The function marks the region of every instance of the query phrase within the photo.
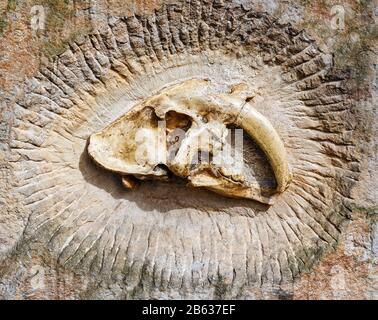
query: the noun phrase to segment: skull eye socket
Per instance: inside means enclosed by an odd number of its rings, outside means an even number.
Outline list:
[[[166,127],[168,131],[170,131],[178,128],[183,130],[186,131],[190,128],[192,124],[192,120],[188,115],[171,110],[172,111],[168,111],[165,115]]]

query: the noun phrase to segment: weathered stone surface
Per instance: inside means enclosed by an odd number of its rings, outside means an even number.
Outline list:
[[[45,35],[33,34],[29,24],[31,0],[8,10],[1,18],[9,24],[4,30],[1,46],[0,163],[0,296],[7,299],[60,298],[238,298],[242,299],[289,298],[304,299],[377,298],[377,174],[377,121],[376,40],[368,27],[375,28],[374,4],[362,8],[345,2],[346,11],[361,16],[345,23],[351,30],[332,31],[326,40],[321,28],[330,23],[330,4],[324,6],[292,1],[151,1],[139,6],[133,1],[124,2],[100,0],[53,6]],[[165,88],[194,78],[209,79],[221,87],[245,82],[264,99],[254,102],[254,108],[271,123],[283,141],[293,179],[287,190],[271,206],[240,199],[230,199],[202,190],[187,189],[180,181],[170,183],[147,181],[134,189],[126,191],[117,176],[97,167],[87,154],[88,138],[103,129],[138,104]],[[255,174],[275,179],[263,152],[254,141],[248,141],[245,161],[256,165]],[[55,60],[48,62],[41,38],[54,39],[54,30],[67,27],[61,43],[68,43],[61,51],[47,50]],[[355,50],[367,49],[359,55],[342,46],[353,38]],[[71,18],[64,22],[54,12],[64,12]],[[74,34],[84,25],[89,28],[86,33]],[[22,48],[27,58],[15,53]],[[39,64],[39,53],[45,56]],[[131,182],[124,179],[123,184],[129,186]]]

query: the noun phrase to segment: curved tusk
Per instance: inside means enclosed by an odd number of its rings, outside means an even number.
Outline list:
[[[236,124],[245,130],[256,142],[266,155],[273,169],[276,178],[277,186],[276,192],[282,193],[287,187],[291,180],[291,174],[288,165],[286,150],[280,137],[272,125],[269,120],[251,106],[245,105],[241,110],[236,120]]]

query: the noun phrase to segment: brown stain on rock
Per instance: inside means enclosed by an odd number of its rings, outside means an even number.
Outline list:
[[[378,275],[378,267],[375,263],[373,253],[371,252],[370,241],[371,224],[364,213],[356,211],[350,223],[335,249],[331,252],[325,254],[311,272],[302,275],[295,284],[294,299],[299,300],[310,300],[339,299],[356,300],[371,299],[368,293],[373,281]]]
[[[90,26],[88,17],[85,13],[88,7],[85,0],[81,2],[77,1],[71,3],[65,0],[52,1],[48,0],[41,1],[30,0],[21,2],[16,2],[11,7],[3,1],[0,16],[3,26],[0,45],[0,72],[3,76],[0,79],[0,88],[6,91],[10,91],[19,83],[24,79],[32,76],[36,74],[42,62],[53,58],[67,49],[68,42],[73,40],[76,36],[90,31]],[[46,17],[44,30],[34,31],[31,26],[31,21],[32,17],[31,10],[34,5],[44,5]]]

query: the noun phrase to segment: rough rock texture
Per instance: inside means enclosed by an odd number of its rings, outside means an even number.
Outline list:
[[[30,9],[34,2],[2,1],[0,27],[3,39],[0,45],[0,191],[0,296],[6,299],[140,298],[337,299],[377,299],[378,293],[377,151],[377,53],[376,32],[377,6],[372,2],[345,1],[345,27],[339,31],[332,28],[332,2],[231,0],[151,1],[62,1],[41,1],[47,9],[45,31],[30,29]],[[101,130],[136,105],[164,87],[193,78],[208,79],[227,85],[246,83],[265,97],[255,108],[274,125],[285,146],[293,179],[287,190],[270,206],[245,200],[224,198],[204,190],[190,190],[179,182],[146,182],[134,190],[126,192],[117,177],[94,165],[87,153],[87,141],[90,135]],[[245,162],[258,164],[258,173],[273,177],[268,162],[256,143],[248,141]]]

